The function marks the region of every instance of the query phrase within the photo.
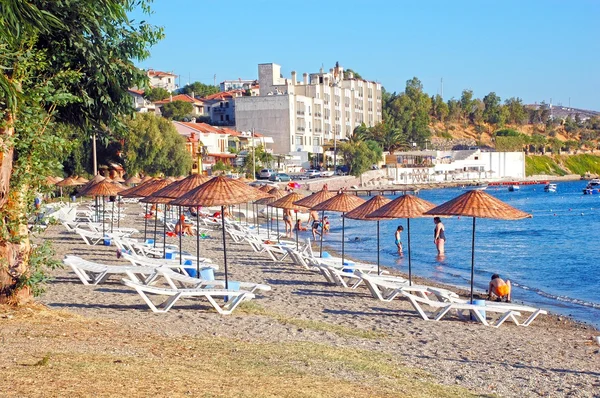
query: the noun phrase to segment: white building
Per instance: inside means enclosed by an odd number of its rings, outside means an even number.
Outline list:
[[[254,128],[274,138],[274,153],[298,155],[303,166],[308,167],[308,154],[322,154],[324,142],[348,138],[355,128],[363,123],[370,127],[382,121],[381,84],[356,78],[351,73],[344,77],[344,69],[338,65],[327,72],[322,71],[310,74],[304,73],[302,81],[298,81],[296,72],[291,72],[290,79],[281,77],[281,66],[273,63],[258,64],[260,96],[241,97],[235,99],[235,109],[236,129],[241,130],[250,130]]]
[[[254,80],[245,80],[240,79],[236,80],[226,80],[220,83],[220,91],[225,92],[233,90],[246,90],[250,89],[251,90],[257,86],[258,86],[258,81]]]
[[[157,71],[153,69],[148,69],[146,73],[149,79],[149,83],[151,87],[156,88],[162,88],[170,92],[172,92],[179,88],[176,82],[177,75],[167,72]]]
[[[401,184],[413,184],[433,182],[470,181],[475,181],[483,179],[525,179],[525,152],[484,152],[477,150],[429,151],[417,151],[397,153],[386,156],[386,164],[388,177]]]
[[[144,98],[144,91],[135,89],[128,89],[128,94],[132,97],[133,105],[136,111],[142,113],[151,112],[155,112],[156,107],[154,103]]]

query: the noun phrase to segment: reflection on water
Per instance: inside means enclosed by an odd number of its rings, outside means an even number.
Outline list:
[[[538,186],[523,186],[519,192],[509,192],[506,188],[488,189],[488,193],[520,209],[532,214],[534,218],[516,221],[478,219],[476,223],[475,246],[475,288],[484,291],[492,274],[496,273],[515,282],[514,299],[533,303],[555,312],[572,315],[579,319],[600,324],[600,299],[596,291],[600,285],[600,270],[597,251],[598,233],[594,231],[594,225],[600,226],[600,195],[581,195],[581,189],[586,185],[585,181],[558,183],[559,193],[546,193]],[[464,286],[469,286],[471,262],[472,217],[451,217],[443,220],[447,237],[445,257],[437,257],[437,251],[433,242],[433,226],[430,218],[411,220],[410,227],[412,268],[413,274],[434,279],[440,282]],[[346,239],[351,238],[345,249],[349,256],[375,263],[377,258],[377,239],[375,222],[348,220],[346,222]],[[394,233],[399,223],[406,225],[406,220],[390,220],[380,222],[380,255],[382,264],[408,273],[407,258],[399,259],[394,239]],[[457,189],[421,191],[419,196],[436,204],[440,204],[463,193]],[[332,230],[325,245],[341,250],[341,219],[339,214],[329,213]],[[408,232],[406,226],[402,238],[406,257],[408,248]]]

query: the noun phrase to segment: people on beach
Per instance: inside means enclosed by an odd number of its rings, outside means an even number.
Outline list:
[[[316,240],[316,236],[318,235],[322,237],[321,232],[319,232],[319,228],[321,227],[321,223],[320,223],[319,219],[315,219],[312,224],[312,231],[313,239]]]
[[[312,221],[318,220],[319,219],[318,212],[314,210],[311,210],[309,214],[308,224],[309,223]]]
[[[510,280],[505,281],[497,274],[493,274],[490,281],[488,291],[488,300],[504,301],[511,302],[511,296],[512,288]]]
[[[323,186],[322,190],[324,191],[328,191],[328,185],[326,182]]]
[[[403,256],[403,247],[401,239],[401,233],[402,233],[404,229],[402,225],[401,225],[399,226],[398,226],[396,231],[395,234],[395,243],[397,247],[398,253],[401,256]]]
[[[283,218],[283,219],[285,226],[286,236],[290,236],[292,231],[292,217],[291,210],[289,209],[284,209]]]
[[[185,220],[185,216],[182,215],[177,223],[176,223],[174,231],[176,235],[182,234],[190,236],[193,236],[194,234],[192,227],[192,224],[186,223]]]
[[[323,219],[323,233],[328,233],[330,229],[330,224],[328,218],[328,216],[324,216]]]
[[[296,221],[295,228],[297,231],[307,231],[307,227],[304,227],[300,219],[299,219]]]
[[[444,255],[445,243],[446,239],[445,232],[445,228],[439,217],[434,217],[435,228],[434,229],[434,243],[436,246],[439,255]]]

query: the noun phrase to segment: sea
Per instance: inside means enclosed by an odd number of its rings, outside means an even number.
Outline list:
[[[519,209],[532,214],[533,218],[515,221],[507,221],[476,218],[474,291],[485,292],[492,274],[497,273],[504,279],[510,279],[513,285],[513,301],[527,303],[600,327],[600,195],[583,195],[582,191],[587,181],[558,182],[557,192],[544,192],[544,185],[526,185],[514,192],[509,192],[506,186],[488,187],[486,192]],[[450,217],[443,219],[447,238],[445,258],[439,260],[433,240],[434,223],[431,218],[410,219],[412,269],[413,275],[468,289],[470,284],[473,219],[469,217]],[[408,274],[408,232],[406,219],[380,221],[380,263]],[[356,260],[377,263],[377,230],[375,221],[345,220],[345,253]],[[324,246],[341,252],[342,225],[340,213],[326,213],[330,218],[331,232],[325,238]],[[438,205],[465,193],[460,188],[421,190],[419,197]],[[399,225],[403,226],[404,257],[399,257],[394,241],[394,233]]]

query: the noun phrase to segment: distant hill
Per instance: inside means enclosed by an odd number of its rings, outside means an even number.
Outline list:
[[[582,121],[595,117],[600,116],[600,112],[591,110],[587,110],[569,107],[552,105],[546,105],[550,109],[551,113],[551,117],[557,119],[565,119],[569,116],[574,120],[578,114],[580,119]],[[544,105],[538,104],[531,104],[526,106],[527,108],[534,109],[538,109]]]

